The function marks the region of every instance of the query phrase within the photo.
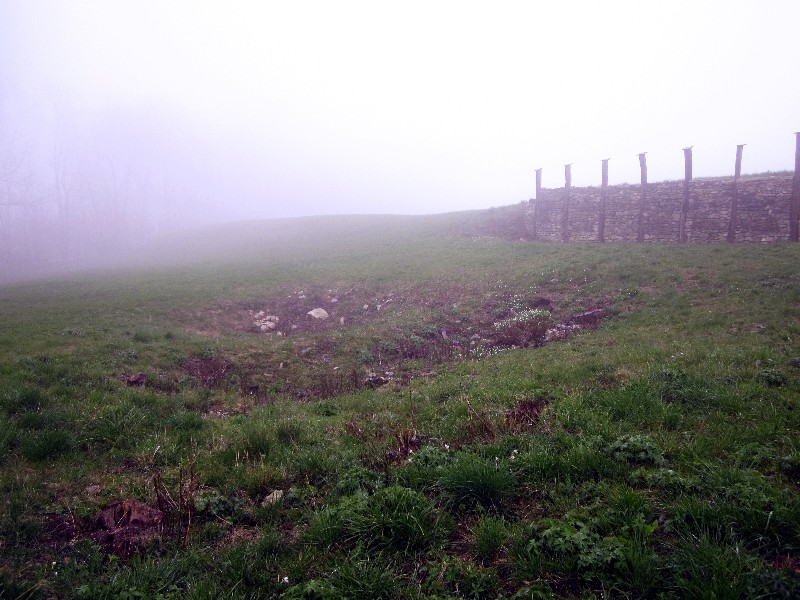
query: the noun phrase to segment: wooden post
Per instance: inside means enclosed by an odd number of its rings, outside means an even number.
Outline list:
[[[683,149],[685,162],[685,175],[683,189],[683,199],[679,222],[679,241],[683,243],[687,242],[686,222],[689,210],[690,196],[690,183],[692,179],[692,146]]]
[[[535,169],[536,177],[536,191],[535,202],[531,201],[534,204],[532,230],[531,234],[533,240],[537,240],[538,236],[537,228],[539,207],[542,199],[541,194],[542,189],[541,186],[542,168]]]
[[[602,188],[599,212],[598,231],[598,242],[605,242],[605,232],[606,210],[608,187],[608,162],[610,159],[602,159]]]
[[[570,235],[569,224],[569,205],[570,199],[571,177],[571,164],[567,164],[565,167],[565,194],[563,210],[562,233],[562,239],[565,243],[569,242]]]
[[[734,179],[733,192],[731,203],[729,225],[727,237],[727,241],[730,243],[735,242],[736,237],[738,202],[738,183],[741,173],[741,167],[744,144],[739,144],[737,148]]]
[[[641,189],[638,213],[637,243],[644,242],[644,213],[646,204],[647,190],[647,169],[645,153],[638,153],[641,175]]]
[[[789,242],[798,242],[800,237],[800,132],[796,132],[796,141],[795,170],[793,184],[793,192],[790,207]]]

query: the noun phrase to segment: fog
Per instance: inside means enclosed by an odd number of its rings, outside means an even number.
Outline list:
[[[111,263],[137,248],[174,231],[217,222],[323,214],[385,213],[420,214],[484,208],[527,200],[536,194],[534,169],[542,167],[545,187],[563,186],[563,164],[572,163],[573,185],[600,185],[600,159],[610,158],[610,183],[639,181],[637,153],[646,151],[650,181],[683,177],[683,146],[694,146],[695,177],[732,174],[736,144],[745,143],[744,172],[793,169],[795,132],[800,128],[800,80],[793,72],[800,56],[795,30],[800,14],[797,0],[765,2],[418,2],[185,2],[90,0],[0,0],[0,280]]]

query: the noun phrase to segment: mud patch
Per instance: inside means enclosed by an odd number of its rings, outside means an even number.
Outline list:
[[[98,512],[93,519],[93,531],[89,536],[100,544],[107,554],[113,554],[122,558],[129,558],[149,546],[162,541],[164,537],[165,514],[161,511],[134,499],[126,499],[112,504]]]
[[[217,388],[221,387],[232,370],[232,365],[226,360],[219,358],[209,358],[196,357],[188,359],[182,366],[182,369],[186,375],[195,379],[202,387],[209,388]]]
[[[509,433],[516,434],[534,431],[540,429],[541,415],[543,411],[551,402],[552,398],[548,396],[538,396],[540,397],[522,399],[518,404],[504,413],[504,423]]]
[[[196,316],[194,325],[209,323],[214,334],[227,335],[235,332],[276,341],[235,360],[220,356],[190,358],[181,367],[189,382],[209,390],[236,386],[256,404],[267,402],[276,394],[292,395],[301,400],[322,399],[369,388],[382,388],[395,381],[402,385],[439,365],[461,360],[482,359],[511,348],[532,348],[567,338],[580,331],[597,328],[608,315],[603,300],[582,301],[582,312],[568,313],[558,292],[538,289],[519,293],[504,285],[491,290],[442,285],[426,288],[417,286],[378,290],[344,285],[325,290],[300,287],[246,303],[222,303]],[[321,320],[309,315],[318,308],[330,316]]]

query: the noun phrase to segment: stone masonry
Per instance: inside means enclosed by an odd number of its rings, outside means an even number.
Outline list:
[[[526,229],[536,240],[580,242],[599,241],[602,187],[571,187],[555,189],[541,189],[538,198],[530,203],[526,216]],[[734,241],[763,243],[789,241],[793,186],[793,175],[743,176],[738,179]],[[734,178],[693,179],[689,183],[689,204],[685,218],[686,242],[726,242],[732,215]],[[667,243],[680,241],[679,231],[683,201],[684,180],[647,183],[646,203],[643,208],[644,242]],[[637,242],[641,189],[641,185],[617,185],[607,187],[604,235],[605,242]]]

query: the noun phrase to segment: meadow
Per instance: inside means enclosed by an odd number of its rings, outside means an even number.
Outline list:
[[[0,598],[795,598],[800,589],[800,244],[751,245],[549,244],[520,240],[518,208],[422,217],[326,217],[235,224],[169,240],[116,270],[0,286]],[[307,314],[324,308],[326,320]]]

